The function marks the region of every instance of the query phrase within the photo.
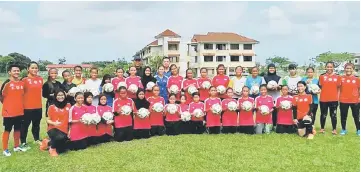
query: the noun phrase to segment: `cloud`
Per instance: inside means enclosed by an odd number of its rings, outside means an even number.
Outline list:
[[[21,21],[20,18],[17,13],[13,12],[13,11],[1,8],[0,9],[0,30],[2,33],[7,32],[21,32],[24,30],[21,25]]]

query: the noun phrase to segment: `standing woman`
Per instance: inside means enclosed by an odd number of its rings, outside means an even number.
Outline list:
[[[124,70],[121,68],[117,68],[115,72],[116,73],[116,77],[112,79],[112,81],[111,82],[114,88],[115,98],[116,100],[119,96],[119,94],[117,94],[118,84],[121,82],[125,82],[125,79],[123,75],[124,75]]]
[[[105,74],[103,77],[102,81],[99,88],[100,93],[104,93],[102,94],[105,95],[107,99],[107,105],[111,107],[113,105],[113,101],[115,96],[114,91],[108,92],[105,91],[103,87],[104,87],[105,84],[110,84],[111,82],[111,76],[109,74]]]
[[[92,93],[90,92],[85,92],[84,95],[84,104],[86,109],[86,113],[88,113],[92,114],[97,113],[97,111],[96,106],[92,105],[92,104],[94,97]],[[96,125],[92,124],[88,125],[86,125],[86,129],[88,134],[87,141],[88,145],[93,145],[97,144],[96,141],[96,137],[97,129]]]
[[[246,82],[246,78],[244,77],[242,77],[243,69],[241,66],[237,66],[235,69],[236,76],[232,77],[229,83],[228,87],[233,89],[233,98],[237,99],[241,97],[242,97],[242,89],[244,85],[245,87]],[[239,92],[234,92],[239,89],[241,91]],[[228,95],[227,96],[228,98]]]
[[[220,133],[221,123],[221,114],[217,114],[212,112],[212,106],[216,104],[221,105],[222,105],[221,99],[218,97],[217,96],[217,91],[215,87],[213,86],[211,86],[209,90],[209,93],[210,97],[206,99],[204,103],[205,107],[204,110],[206,113],[206,125],[209,131],[209,134],[218,134]]]
[[[168,103],[168,91],[167,87],[168,77],[164,75],[164,68],[163,66],[159,66],[158,69],[158,73],[155,77],[157,81],[156,82],[157,86],[158,85],[160,89],[160,96],[164,98],[165,103]]]
[[[137,93],[137,97],[134,101],[136,109],[136,111],[134,114],[134,125],[133,127],[134,131],[134,135],[135,139],[145,139],[150,137],[150,133],[151,125],[149,116],[148,116],[144,118],[140,118],[138,114],[139,109],[143,108],[148,109],[149,109],[150,103],[146,100],[144,91],[143,89],[139,89]],[[143,77],[145,76],[144,74]]]
[[[270,132],[270,126],[268,125],[272,125],[272,113],[274,106],[274,101],[272,97],[268,95],[267,90],[267,85],[264,84],[260,86],[260,96],[258,96],[255,100],[255,109],[257,110],[256,113],[256,134],[262,134],[263,132],[267,134],[271,133]],[[261,107],[264,106],[268,107],[269,112],[263,113],[261,111]]]
[[[136,99],[136,91],[134,92],[129,91],[129,89],[130,85],[134,85],[138,87],[138,89],[140,88],[144,88],[142,84],[141,79],[140,77],[136,75],[137,73],[137,68],[135,66],[131,66],[129,69],[130,76],[129,77],[125,79],[125,82],[127,86],[128,91],[127,94],[128,98],[134,99],[135,97]]]
[[[312,96],[312,114],[313,112],[312,119],[312,124],[314,125],[316,119],[316,115],[318,108],[319,101],[318,94],[320,94],[320,92],[310,92],[307,88],[305,93],[313,95]],[[318,85],[319,81],[317,78],[314,78],[314,68],[310,67],[306,69],[307,73],[307,77],[302,78],[301,82],[302,81],[303,81],[307,84],[308,88],[307,86],[308,89],[311,84],[315,84]]]
[[[205,82],[209,82],[211,85],[212,81],[209,77],[208,79],[207,69],[206,68],[202,68],[200,69],[201,77],[198,78],[197,81],[199,87],[200,101],[204,102],[209,96],[209,88],[207,88],[203,87],[203,83]]]
[[[232,134],[237,132],[237,122],[238,114],[237,110],[230,110],[228,106],[228,104],[231,102],[235,102],[233,103],[237,104],[237,100],[233,99],[233,90],[232,88],[228,88],[226,92],[228,98],[224,99],[222,102],[223,115],[222,116],[222,133],[227,133],[225,134],[231,133],[233,133]]]
[[[197,88],[199,88],[199,86],[197,80],[193,78],[193,73],[192,69],[187,69],[186,72],[186,78],[183,80],[182,85],[182,90],[186,96],[186,104],[190,104],[190,101],[191,103],[193,99],[191,94],[188,92],[188,88],[191,86],[193,86]],[[207,97],[208,99],[208,96]]]
[[[150,113],[149,118],[150,118],[151,128],[150,132],[151,136],[155,136],[156,135],[161,136],[165,134],[164,121],[164,116],[163,112],[157,112],[153,110],[153,108],[154,104],[159,103],[160,103],[164,106],[163,107],[165,106],[165,102],[164,98],[160,96],[160,87],[157,85],[153,87],[153,96],[147,99],[147,100],[150,104],[149,109]]]
[[[150,67],[148,66],[147,65],[144,69],[143,75],[141,79],[141,82],[143,86],[145,89],[145,97],[146,99],[153,96],[152,89],[153,88],[147,88],[147,84],[150,82],[153,82],[155,84],[157,80],[153,77],[151,72],[152,72]]]
[[[168,90],[168,93],[171,93],[170,88],[171,86],[176,85],[178,88],[178,93],[176,95],[176,99],[179,100],[180,100],[181,92],[181,84],[182,86],[183,77],[179,76],[179,74],[178,67],[174,64],[173,63],[170,67],[171,71],[171,75],[168,80],[167,86]]]
[[[107,121],[102,118],[101,123],[98,124],[96,132],[96,142],[98,143],[102,143],[109,142],[112,137],[113,129],[112,131],[112,126],[114,122],[114,120],[109,120]],[[100,94],[99,97],[99,104],[96,109],[97,109],[97,113],[102,117],[103,117],[104,113],[108,112],[112,113],[112,107],[108,105],[107,104],[107,99],[106,95],[102,94]]]
[[[360,79],[357,77],[353,75],[354,69],[354,65],[351,63],[347,63],[345,66],[345,75],[341,77],[340,99],[341,122],[342,128],[341,135],[345,135],[347,133],[346,126],[348,111],[349,107],[351,108],[352,112],[352,114],[356,128],[356,133],[359,137],[360,135],[360,121],[359,117],[360,113]]]
[[[28,128],[31,122],[32,124],[32,132],[35,142],[41,144],[40,138],[39,133],[40,135],[40,122],[42,118],[42,88],[43,80],[38,74],[39,69],[37,62],[30,62],[28,65],[28,76],[22,79],[24,83],[24,102],[23,100],[24,108],[24,113],[23,122],[21,126],[20,135],[21,143],[21,147],[28,149],[29,148],[26,141],[27,138]]]
[[[70,125],[69,129],[70,149],[73,150],[78,150],[85,149],[87,146],[87,140],[86,138],[88,137],[87,126],[80,121],[83,115],[87,112],[87,108],[83,105],[84,101],[84,95],[81,91],[75,94],[75,96],[76,104],[71,107],[69,111],[69,125]]]
[[[298,94],[297,82],[298,83],[302,79],[301,77],[297,75],[297,66],[294,64],[290,64],[288,68],[289,72],[289,76],[285,76],[283,80],[282,81],[282,85],[287,85],[289,89],[289,95],[293,96]]]
[[[63,85],[64,90],[67,94],[71,88],[76,87],[76,86],[73,82],[72,84],[72,79],[71,72],[67,70],[65,70],[62,72],[62,76],[64,80],[62,84],[63,84]],[[67,102],[71,104],[72,105],[76,104],[75,103],[75,101],[73,96],[70,95],[66,96],[66,98]]]
[[[78,65],[79,66],[75,66],[74,69],[74,78],[72,78],[72,83],[73,83],[77,86],[82,85],[80,84],[85,84],[86,79],[82,76],[82,72],[83,68],[82,67]]]
[[[337,133],[336,129],[337,125],[337,112],[339,97],[339,87],[341,83],[341,79],[338,75],[334,73],[334,63],[332,62],[327,62],[326,65],[326,73],[320,75],[319,80],[319,85],[321,89],[320,97],[320,101],[321,119],[320,117],[321,128],[320,133],[325,133],[324,126],[325,128],[326,119],[328,111],[329,109],[331,118],[332,126],[333,129],[332,134],[336,135]]]
[[[100,86],[102,81],[99,79],[98,78],[98,68],[94,67],[90,69],[90,79],[86,80],[85,83],[86,87],[89,89],[91,89],[93,96],[92,105],[97,106],[99,102],[99,86]]]
[[[263,81],[262,77],[258,76],[259,74],[259,69],[257,67],[253,67],[251,70],[251,76],[248,76],[246,80],[246,85],[250,90],[250,97],[255,98],[258,96],[259,96],[260,88],[261,84],[263,84],[262,79]],[[254,91],[258,89],[258,93],[257,91]]]
[[[42,96],[47,99],[46,106],[46,115],[47,117],[48,108],[52,103],[55,100],[54,95],[55,92],[63,88],[62,84],[58,81],[56,79],[58,75],[58,70],[55,68],[50,68],[48,72],[48,77],[47,81],[43,84],[42,89]]]
[[[241,133],[249,134],[253,134],[255,133],[254,128],[255,123],[254,118],[254,99],[250,97],[249,96],[250,89],[246,86],[242,88],[242,97],[238,99],[239,111],[239,126],[238,131]],[[242,105],[243,105],[244,102],[251,104],[251,108],[247,109],[244,109]]]
[[[226,75],[225,74],[225,66],[223,64],[219,64],[216,70],[217,70],[217,74],[214,78],[213,76],[212,82],[212,86],[216,87],[216,88],[221,85],[225,87],[227,90],[230,81],[229,77]],[[220,97],[223,101],[223,99],[228,97],[227,96],[224,92],[224,94],[219,94]]]

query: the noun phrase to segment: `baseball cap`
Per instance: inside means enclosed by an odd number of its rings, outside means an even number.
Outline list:
[[[142,59],[138,56],[135,56],[134,59],[134,61],[140,60]]]

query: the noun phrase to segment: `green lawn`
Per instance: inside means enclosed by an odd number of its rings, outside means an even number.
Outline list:
[[[129,142],[118,143],[114,142],[91,147],[85,150],[81,151],[68,152],[56,158],[49,157],[48,152],[41,152],[33,142],[31,131],[29,132],[28,140],[32,149],[26,152],[14,153],[13,151],[11,157],[6,157],[0,156],[0,172],[19,171],[70,171],[74,172],[83,171],[182,171],[275,171],[325,171],[329,172],[334,171],[360,171],[360,138],[356,136],[352,117],[349,113],[348,126],[349,134],[345,136],[331,136],[330,118],[327,119],[326,134],[317,134],[313,140],[309,140],[293,135],[282,135],[278,134],[262,135],[254,135],[250,136],[241,134],[227,135],[182,135],[173,137],[169,136],[156,137],[145,140],[136,140]],[[46,137],[46,124],[43,117],[41,132],[42,137]],[[13,148],[13,139],[11,134],[9,148]],[[317,119],[316,126],[319,131],[319,122]],[[340,121],[338,121],[338,129],[340,129]],[[4,128],[0,128],[1,133]]]

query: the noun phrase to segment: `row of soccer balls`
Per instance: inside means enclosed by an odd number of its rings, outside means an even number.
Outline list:
[[[86,85],[79,85],[78,87],[74,87],[68,91],[70,95],[74,95],[78,92],[92,92],[94,96],[95,96],[99,95],[99,91],[97,89],[91,88],[87,88]],[[317,84],[311,84],[307,87],[312,93],[316,93],[320,91],[320,89]],[[104,84],[103,89],[104,92],[113,92],[114,90],[114,86],[110,83],[106,83],[108,84]],[[235,94],[240,95],[241,95],[242,91],[242,89],[244,85],[240,84],[240,85],[235,86],[234,90]],[[136,93],[138,90],[138,86],[134,84],[130,84],[128,88],[129,92]],[[170,88],[170,92],[175,94],[179,93],[180,90],[177,85],[172,85]],[[198,92],[198,90],[194,85],[190,85],[187,90],[189,94],[194,94],[192,93]],[[278,84],[274,81],[270,81],[267,85],[268,89],[273,89],[278,87]],[[223,95],[226,91],[226,87],[222,85],[221,85],[217,87],[217,92]],[[209,89],[211,87],[211,83],[208,81],[204,81],[201,86],[205,89]],[[259,92],[259,88],[258,86],[254,86],[250,89],[251,94],[258,94]],[[149,82],[146,86],[147,89],[151,89],[155,86],[155,82]],[[125,82],[121,82],[117,85],[117,89],[118,88],[122,86],[127,87],[126,83]],[[295,88],[290,88],[291,91],[297,91],[297,89]]]
[[[82,116],[81,121],[83,123],[89,125],[93,124],[97,124],[101,121],[101,117],[96,113],[92,114],[87,113]],[[130,115],[132,111],[131,107],[127,105],[120,107],[120,115]],[[140,108],[137,114],[140,118],[144,118],[148,117],[150,113],[148,109],[144,108]],[[219,104],[216,104],[212,105],[211,110],[213,114],[221,114],[222,110],[222,106]],[[244,101],[241,106],[242,110],[247,111],[251,111],[253,107],[252,103],[248,101]],[[166,110],[168,113],[172,114],[176,114],[176,113],[178,109],[176,105],[174,104],[168,104]],[[164,106],[160,103],[155,103],[152,108],[155,112],[163,112],[164,110]],[[191,120],[191,116],[193,116],[187,111],[181,113],[181,120],[183,121],[187,121]],[[289,110],[292,106],[292,105],[290,101],[282,101],[280,104],[282,109]],[[259,109],[262,115],[269,115],[270,111],[271,110],[267,107],[269,106],[262,105]],[[102,117],[105,121],[113,120],[114,116],[114,114],[110,112],[105,112]],[[228,110],[233,111],[237,111],[238,107],[237,103],[233,102],[229,102],[227,106]],[[200,118],[204,116],[205,115],[201,109],[195,109],[193,113],[193,114],[196,118]]]

